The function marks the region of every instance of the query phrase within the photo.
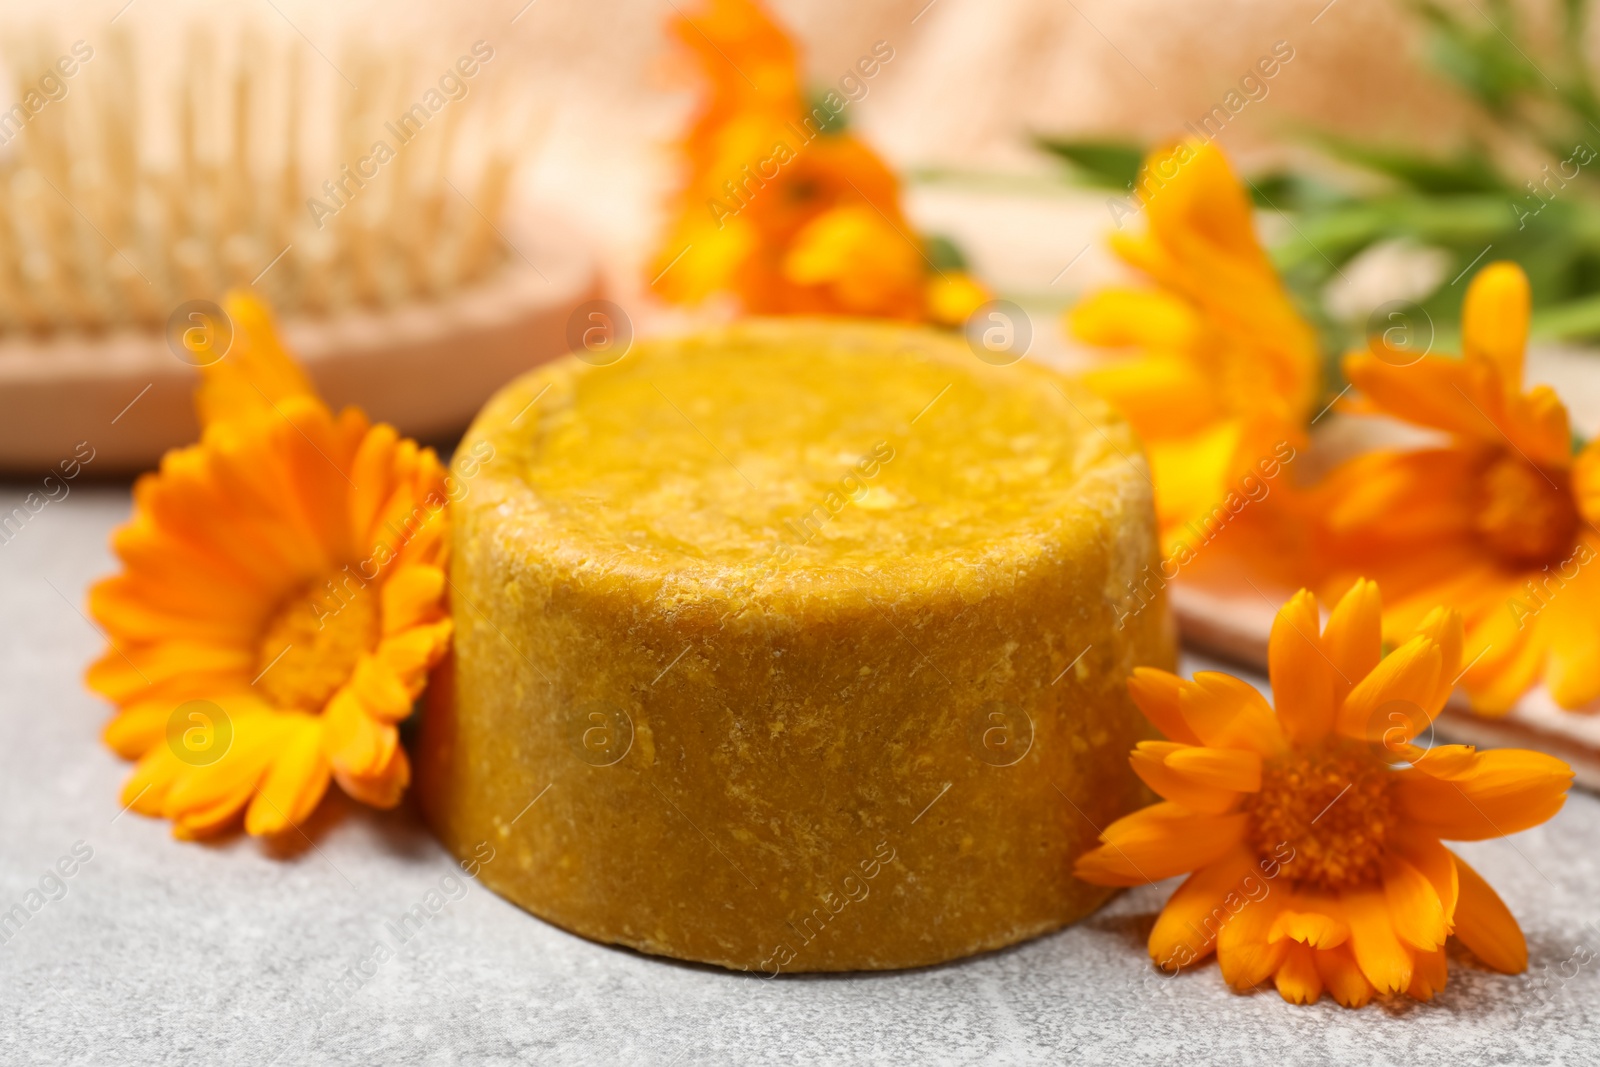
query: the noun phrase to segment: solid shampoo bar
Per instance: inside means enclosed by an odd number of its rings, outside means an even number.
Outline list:
[[[1126,753],[1148,730],[1124,690],[1135,665],[1173,666],[1173,641],[1164,603],[1131,596],[1158,553],[1147,470],[1128,426],[1068,380],[1027,361],[999,368],[977,360],[957,336],[884,324],[775,319],[639,346],[609,366],[566,359],[514,381],[485,407],[461,448],[482,464],[453,509],[454,662],[435,682],[417,748],[422,802],[435,832],[497,893],[571,932],[653,953],[764,972],[907,968],[1004,946],[1076,920],[1110,892],[1076,881],[1069,871],[1103,826],[1146,800]]]

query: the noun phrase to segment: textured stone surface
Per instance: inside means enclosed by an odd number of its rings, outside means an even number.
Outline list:
[[[1534,975],[1548,970],[1548,1003],[1541,1006],[1532,976],[1498,977],[1453,957],[1450,985],[1435,1003],[1291,1009],[1269,990],[1249,997],[1227,993],[1213,965],[1166,981],[1144,962],[1143,935],[1168,886],[1130,891],[1078,926],[1011,949],[955,964],[893,974],[753,978],[597,946],[541,923],[468,880],[452,891],[453,864],[412,814],[329,810],[312,832],[317,845],[276,857],[248,839],[209,848],[172,841],[164,824],[117,812],[116,791],[126,768],[97,743],[105,710],[82,690],[77,676],[100,640],[77,610],[87,579],[109,567],[104,535],[127,511],[126,489],[81,487],[33,518],[0,552],[0,910],[18,902],[81,839],[94,855],[0,950],[0,1063],[556,1063],[565,1064],[862,1063],[1407,1064],[1595,1063],[1600,1032],[1600,956],[1579,967],[1583,947],[1600,954],[1600,833],[1600,801],[1578,793],[1553,823],[1505,841],[1462,846],[1462,853],[1499,888],[1528,933]],[[402,944],[387,927],[433,891],[459,896]],[[380,944],[394,953],[347,995],[337,985],[348,969],[365,964]],[[0,487],[0,512],[15,506],[26,486]]]

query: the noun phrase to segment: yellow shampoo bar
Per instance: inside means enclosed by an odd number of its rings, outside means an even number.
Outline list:
[[[978,361],[959,338],[920,329],[843,321],[768,320],[640,346],[607,367],[567,358],[510,383],[483,410],[461,448],[486,460],[453,510],[454,661],[435,683],[417,746],[420,795],[431,827],[496,892],[548,921],[596,941],[762,973],[916,967],[1007,945],[1080,919],[1111,892],[1073,879],[1071,864],[1106,824],[1147,800],[1126,756],[1149,732],[1124,690],[1135,665],[1174,666],[1174,639],[1164,600],[1130,613],[1130,588],[1158,558],[1150,485],[1137,442],[1124,422],[1070,381],[1026,361],[1000,368]]]

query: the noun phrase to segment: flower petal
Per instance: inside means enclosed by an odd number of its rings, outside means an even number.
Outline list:
[[[1314,957],[1318,972],[1328,992],[1341,1005],[1348,1008],[1358,1008],[1369,1002],[1375,992],[1358,965],[1349,945],[1342,945],[1333,949],[1317,951]]]
[[[1443,947],[1430,951],[1419,951],[1415,953],[1412,982],[1406,989],[1407,995],[1420,1001],[1430,1001],[1434,995],[1446,986],[1448,975],[1447,958]]]
[[[102,738],[108,746],[125,759],[135,759],[142,756],[160,742],[164,736],[173,709],[164,700],[132,704],[122,709],[103,729]]]
[[[166,797],[185,765],[181,763],[167,746],[158,744],[141,757],[124,783],[119,799],[123,807],[151,817],[161,817]]]
[[[1506,392],[1497,372],[1492,366],[1432,354],[1402,367],[1370,352],[1348,354],[1342,364],[1347,378],[1379,412],[1422,426],[1438,429],[1471,440],[1503,448],[1507,432],[1518,429],[1504,418],[1494,418],[1505,410]]]
[[[1218,789],[1248,792],[1260,791],[1262,776],[1262,759],[1258,753],[1239,749],[1226,749],[1195,746],[1176,746],[1165,755],[1166,766],[1193,782]]]
[[[1474,746],[1454,744],[1440,744],[1424,751],[1416,750],[1419,754],[1411,761],[1412,765],[1434,778],[1445,779],[1460,777],[1472,771],[1477,765],[1477,751]]]
[[[1200,432],[1227,412],[1209,400],[1215,392],[1203,369],[1187,358],[1171,352],[1149,351],[1137,358],[1106,359],[1081,375],[1082,382],[1124,416],[1139,431],[1142,440],[1186,437]],[[1071,312],[1075,315],[1083,311],[1086,304],[1109,295],[1104,292],[1090,296]]]
[[[358,777],[378,775],[391,759],[398,742],[398,734],[394,725],[380,721],[368,715],[360,699],[348,687],[339,691],[329,702],[323,714],[323,740],[324,750],[335,773]]]
[[[1537,625],[1531,625],[1520,629],[1500,630],[1502,637],[1498,642],[1480,637],[1476,632],[1468,644],[1488,649],[1466,672],[1461,682],[1476,712],[1486,715],[1503,715],[1509,712],[1523,695],[1536,683],[1545,666],[1549,652],[1549,630]],[[1481,630],[1490,632],[1493,622],[1501,616],[1497,613]]]
[[[1321,740],[1332,726],[1334,713],[1333,663],[1324,648],[1319,631],[1321,623],[1317,600],[1310,591],[1301,589],[1279,610],[1274,620],[1269,641],[1269,674],[1277,715],[1286,733],[1297,745],[1309,745]]]
[[[1169,672],[1149,667],[1136,667],[1129,678],[1127,685],[1134,703],[1151,723],[1167,738],[1175,742],[1199,745],[1200,740],[1181,715],[1179,708],[1181,690],[1190,683]]]
[[[1289,941],[1271,941],[1268,935],[1288,894],[1269,892],[1260,898],[1244,897],[1232,918],[1224,925],[1217,938],[1217,956],[1224,980],[1238,992],[1249,990],[1273,975],[1282,963],[1288,951]]]
[[[1442,656],[1438,646],[1426,636],[1418,636],[1398,648],[1355,685],[1338,711],[1335,729],[1345,737],[1372,742],[1396,739],[1392,731],[1398,727],[1408,732],[1403,740],[1408,741],[1432,720],[1426,711],[1439,684]]]
[[[1196,814],[1168,801],[1150,806],[1114,822],[1100,835],[1104,844],[1080,857],[1074,869],[1077,877],[1097,884],[1130,886],[1144,884],[1200,869],[1220,859],[1242,841],[1248,817],[1241,813],[1218,815]]]
[[[1579,454],[1574,461],[1571,478],[1573,491],[1582,515],[1591,524],[1600,527],[1600,438],[1590,442]]]
[[[1398,938],[1387,902],[1380,890],[1367,889],[1343,893],[1342,900],[1351,934],[1349,945],[1356,961],[1366,978],[1379,993],[1402,991],[1410,984],[1413,972],[1413,952]]]
[[[1151,958],[1162,970],[1172,972],[1200,961],[1214,950],[1217,936],[1232,914],[1225,902],[1231,894],[1242,894],[1244,879],[1255,873],[1255,860],[1248,850],[1238,848],[1194,872],[1170,897],[1157,919],[1150,936],[1148,946]]]
[[[1204,525],[1226,495],[1239,450],[1243,425],[1238,419],[1218,422],[1185,436],[1144,438],[1145,450],[1155,486],[1157,517],[1164,531],[1191,521]]]
[[[1562,808],[1573,774],[1569,766],[1558,758],[1526,750],[1503,749],[1476,753],[1468,765],[1454,769],[1446,779],[1433,776],[1427,759],[1398,772],[1394,792],[1398,808],[1416,832],[1450,840],[1481,840],[1518,832],[1548,820]]]
[[[248,800],[253,786],[245,781],[234,782],[232,790],[205,807],[189,809],[172,816],[172,835],[182,840],[199,840],[219,834],[233,825]]]
[[[1378,540],[1388,552],[1396,544],[1439,544],[1470,534],[1475,513],[1474,482],[1481,461],[1463,450],[1450,448],[1404,450],[1385,449],[1366,452],[1335,467],[1312,493],[1321,524],[1339,539]],[[1408,569],[1433,562],[1425,559],[1405,558]],[[1389,597],[1396,594],[1384,581]]]
[[[1497,261],[1487,265],[1474,276],[1468,287],[1461,312],[1461,328],[1464,357],[1469,360],[1484,360],[1495,366],[1503,382],[1513,389],[1522,382],[1524,353],[1528,335],[1531,310],[1531,291],[1527,277],[1519,266],[1509,261]]]
[[[1449,933],[1449,928],[1440,897],[1427,877],[1403,858],[1392,855],[1386,859],[1383,870],[1383,888],[1393,926],[1400,939],[1422,952],[1431,952],[1442,947]]]
[[[356,775],[335,769],[334,776],[342,790],[354,798],[370,806],[381,809],[393,808],[398,804],[410,782],[410,772],[409,761],[403,748],[396,746],[390,750],[389,760],[375,773],[368,775]]]
[[[1155,792],[1163,798],[1199,813],[1220,814],[1235,807],[1242,795],[1238,792],[1198,781],[1167,766],[1164,761],[1167,754],[1185,747],[1172,742],[1156,741],[1140,742],[1130,757],[1130,762],[1136,774]]]
[[[314,716],[294,715],[294,721],[270,769],[246,812],[245,830],[254,836],[278,833],[305,822],[325,794],[330,778],[328,762],[322,749],[321,724]]]
[[[417,625],[436,621],[444,610],[441,598],[445,585],[445,575],[441,568],[430,566],[410,566],[399,569],[382,586],[382,632],[386,638]]]
[[[203,427],[221,421],[274,413],[272,403],[296,395],[316,395],[308,379],[284,350],[265,304],[244,290],[231,290],[224,299],[224,309],[234,332],[227,355],[202,367],[202,382],[196,393],[196,404]]]
[[[1349,926],[1337,914],[1340,910],[1334,902],[1321,899],[1296,897],[1279,913],[1267,935],[1269,941],[1288,940],[1302,943],[1312,949],[1329,949],[1345,943],[1349,936]]]
[[[380,423],[372,427],[362,440],[352,462],[351,480],[354,486],[349,498],[349,519],[359,552],[364,555],[374,550],[373,531],[380,510],[392,489],[392,468],[398,433],[391,425]]]
[[[415,627],[381,640],[377,652],[378,659],[398,677],[413,697],[419,695],[426,682],[427,672],[438,663],[448,649],[452,630],[452,620],[447,618],[431,624]]]
[[[414,708],[414,697],[388,664],[371,654],[361,656],[353,672],[349,687],[362,703],[367,714],[386,722],[397,723],[409,717]]]
[[[1455,857],[1436,839],[1412,833],[1406,835],[1394,845],[1395,852],[1428,879],[1440,902],[1442,914],[1448,930],[1453,930],[1455,913],[1459,895],[1459,882]]]
[[[1527,965],[1527,951],[1525,939],[1515,919],[1498,895],[1476,871],[1453,853],[1460,881],[1460,898],[1456,911],[1455,935],[1487,966],[1502,973],[1515,974],[1523,972]]]
[[[1193,683],[1181,689],[1179,705],[1184,720],[1206,746],[1244,748],[1269,756],[1287,747],[1277,717],[1262,695],[1247,682],[1219,672],[1200,672],[1195,675]]]
[[[1462,617],[1459,611],[1439,607],[1432,610],[1423,620],[1418,630],[1419,635],[1432,640],[1440,649],[1440,673],[1432,696],[1422,709],[1431,722],[1442,710],[1459,675],[1465,637]]]
[[[94,583],[88,593],[88,611],[113,639],[124,645],[178,639],[225,647],[248,647],[260,625],[251,593],[195,574],[163,581],[140,571],[127,571]]]
[[[1160,290],[1111,287],[1100,290],[1084,298],[1067,313],[1067,325],[1072,335],[1084,343],[1101,347],[1128,347],[1185,350],[1198,339],[1202,325],[1191,306],[1179,297]]]
[[[209,763],[185,766],[166,797],[162,812],[168,819],[181,820],[187,815],[202,812],[226,800],[237,810],[246,801],[277,754],[287,732],[289,716],[272,713],[231,716],[232,736],[227,748],[220,757]],[[201,758],[210,758],[208,750],[202,750]]]
[[[1376,669],[1382,657],[1382,605],[1377,582],[1361,579],[1355,582],[1334,607],[1322,637],[1322,645],[1334,666],[1333,684],[1336,706],[1344,701],[1352,689]]]
[[[160,689],[169,683],[189,681],[199,676],[249,679],[255,662],[254,651],[246,648],[180,640],[168,640],[157,644],[111,650],[90,666],[86,680],[90,688],[116,703],[124,703],[140,697],[149,698],[152,689]]]
[[[1549,654],[1545,669],[1544,682],[1555,702],[1565,710],[1581,709],[1600,698],[1600,572],[1588,566],[1600,552],[1600,539],[1591,536],[1586,538],[1571,562],[1560,567],[1564,573],[1568,566],[1582,567],[1567,584],[1556,591],[1534,625],[1549,633]]]
[[[1213,142],[1191,140],[1150,153],[1141,171],[1141,178],[1164,195],[1150,197],[1146,205],[1151,229],[1171,244],[1183,239],[1201,242],[1241,262],[1267,269],[1262,272],[1271,275],[1268,261],[1256,238],[1251,203],[1241,181],[1235,176],[1224,153]]]
[[[1285,1001],[1296,1004],[1313,1004],[1319,999],[1323,990],[1323,982],[1315,963],[1314,950],[1303,944],[1294,943],[1289,945],[1274,977],[1276,987]]]

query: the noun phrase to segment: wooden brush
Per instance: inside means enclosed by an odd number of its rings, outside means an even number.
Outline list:
[[[41,32],[0,32],[8,74],[0,89],[0,472],[49,469],[88,441],[97,475],[147,469],[169,448],[195,440],[193,356],[177,349],[170,323],[188,326],[188,300],[217,300],[231,286],[253,286],[275,306],[288,344],[330,404],[353,403],[414,437],[444,441],[464,427],[488,395],[516,374],[564,351],[575,310],[601,295],[598,267],[583,237],[552,216],[508,209],[514,173],[551,113],[515,70],[515,59],[479,40],[425,61],[402,45],[375,44],[371,35],[326,52],[294,35],[205,29],[137,39],[120,25],[79,43]]]
[[[175,306],[189,299],[216,299],[227,287],[255,284],[284,315],[326,316],[352,308],[387,308],[443,295],[484,279],[511,254],[497,227],[516,164],[531,140],[531,109],[508,106],[505,72],[463,48],[471,77],[448,61],[431,65],[355,42],[339,50],[337,67],[292,36],[274,39],[248,28],[225,42],[206,28],[192,28],[179,46],[156,57],[115,26],[95,42],[64,46],[40,32],[6,35],[5,58],[20,109],[0,119],[0,333],[160,327]],[[381,163],[371,157],[378,142],[391,151]]]

